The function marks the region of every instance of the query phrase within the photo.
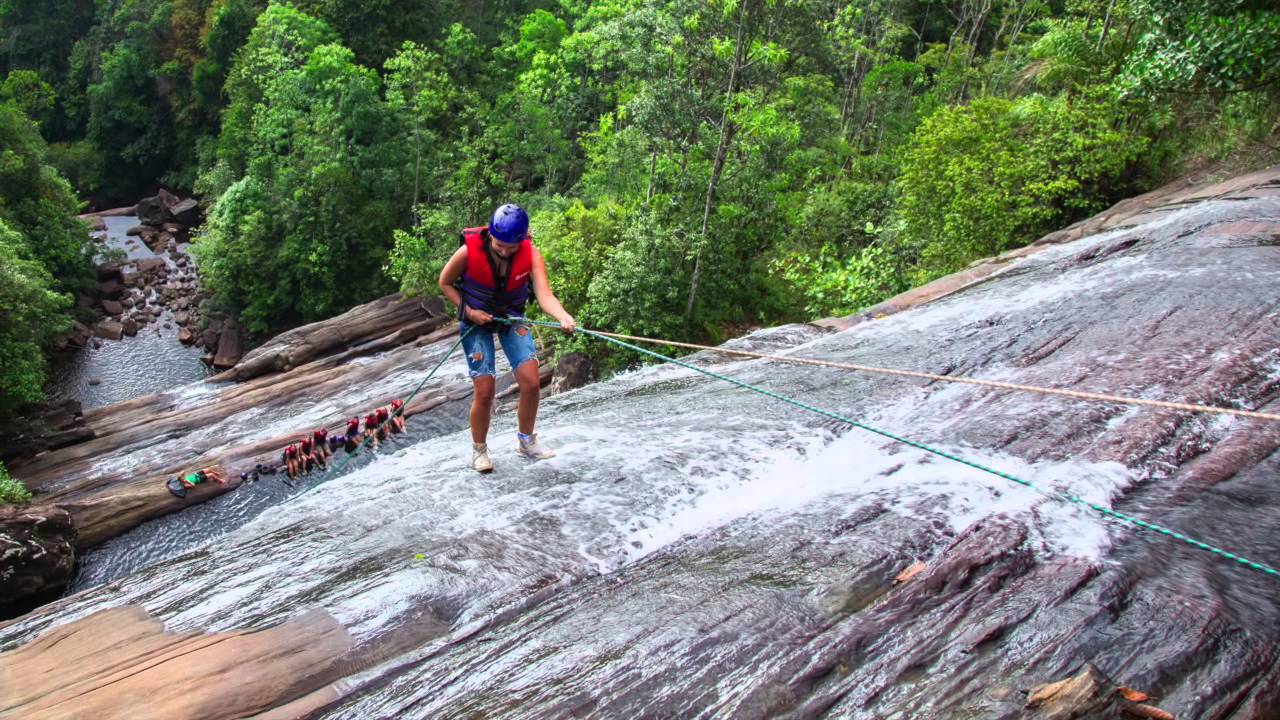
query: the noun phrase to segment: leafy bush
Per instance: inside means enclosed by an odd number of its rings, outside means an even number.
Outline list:
[[[894,244],[900,260],[915,267],[912,280],[919,283],[960,269],[973,260],[1019,246],[1106,205],[1109,200],[1126,191],[1125,173],[1146,146],[1148,140],[1125,129],[1128,108],[1101,88],[1075,99],[1033,95],[1014,101],[987,97],[964,107],[950,106],[937,111],[920,126],[903,154],[902,173],[898,183],[898,217],[902,230]]]
[[[24,404],[40,402],[44,399],[45,362],[41,347],[51,338],[69,327],[68,311],[73,303],[70,296],[54,292],[54,279],[41,263],[33,258],[23,237],[0,219],[0,412],[12,412]]]
[[[11,477],[4,465],[0,462],[0,504],[23,504],[31,500],[31,493],[21,482]]]
[[[907,289],[890,253],[878,244],[865,247],[845,256],[829,245],[824,245],[816,255],[800,252],[775,260],[772,267],[805,299],[804,310],[807,317],[848,315],[879,302]]]

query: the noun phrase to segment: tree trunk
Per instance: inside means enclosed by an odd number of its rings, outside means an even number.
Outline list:
[[[1104,22],[1097,45],[1096,50],[1101,51],[1103,47],[1111,26],[1112,18],[1116,0],[1110,0],[1107,11],[1105,15]]]
[[[738,19],[733,60],[720,123],[720,135],[704,202],[704,210],[698,242],[695,252],[695,262],[686,309],[686,321],[690,320],[700,280],[700,263],[702,251],[706,244],[708,226],[716,189],[723,167],[731,135],[729,131],[729,118],[739,70],[742,61],[743,41],[745,26],[745,12],[741,4],[738,8]]]

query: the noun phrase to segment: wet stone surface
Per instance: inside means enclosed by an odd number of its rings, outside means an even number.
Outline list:
[[[484,478],[467,472],[464,431],[399,446],[348,474],[308,490],[195,549],[66,599],[0,628],[0,651],[16,647],[52,627],[114,605],[139,603],[174,629],[262,628],[317,609],[331,614],[354,638],[341,695],[317,717],[1025,717],[1028,690],[1096,667],[1100,683],[1142,688],[1178,718],[1268,718],[1280,713],[1277,580],[1151,533],[1140,532],[1009,482],[673,366],[648,368],[547,399],[538,430],[559,457],[526,465],[505,446],[515,418],[498,417],[492,434],[498,471]],[[1280,369],[1280,247],[1210,230],[1280,221],[1280,198],[1195,203],[1144,222],[1045,250],[972,287],[925,306],[833,334],[800,326],[765,331],[734,344],[810,357],[1097,391],[1276,411]],[[1035,482],[1163,524],[1272,565],[1280,563],[1277,426],[806,367],[698,355],[698,364]],[[894,579],[918,560],[926,567],[904,583]]]

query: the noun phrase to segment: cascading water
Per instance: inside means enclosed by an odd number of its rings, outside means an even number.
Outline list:
[[[499,470],[485,477],[469,472],[465,431],[387,448],[366,464],[296,495],[190,551],[76,595],[0,629],[0,651],[58,624],[125,602],[143,605],[174,629],[257,629],[321,608],[337,619],[356,641],[349,668],[323,718],[418,717],[1021,717],[1026,689],[1094,663],[1118,681],[1158,689],[1179,717],[1264,716],[1277,710],[1278,618],[1275,580],[974,470],[737,389],[680,367],[649,367],[545,401],[538,430],[559,457],[530,465],[510,452],[514,417],[500,415],[490,436]],[[985,282],[930,305],[833,334],[803,325],[763,331],[733,343],[753,350],[1121,394],[1254,406],[1274,400],[1280,375],[1280,251],[1263,241],[1213,235],[1211,226],[1239,219],[1280,221],[1280,201],[1209,202],[1132,230],[1115,231],[1043,251]],[[695,363],[1060,490],[1166,524],[1274,565],[1280,561],[1275,429],[1255,422],[1086,403],[978,388],[699,355]],[[928,568],[896,588],[894,576],[918,559]],[[1206,470],[1234,458],[1236,472],[1215,475]]]

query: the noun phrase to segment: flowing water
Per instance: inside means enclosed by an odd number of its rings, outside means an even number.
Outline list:
[[[171,311],[165,310],[159,320],[140,328],[137,336],[119,340],[99,339],[97,347],[91,342],[87,347],[55,359],[51,364],[46,385],[51,400],[78,400],[86,410],[120,402],[189,383],[209,376],[213,372],[200,359],[203,351],[195,346],[185,346],[177,340],[179,328],[173,324]],[[143,243],[125,234],[128,229],[138,224],[137,217],[106,217],[106,239],[102,244],[104,248],[118,249],[126,253],[129,260],[159,257],[175,267],[166,254],[153,252]]]
[[[357,641],[338,701],[323,718],[531,717],[1021,717],[1026,688],[1073,674],[1089,661],[1122,683],[1158,690],[1178,717],[1226,717],[1251,701],[1260,718],[1277,711],[1277,580],[978,471],[675,366],[657,365],[545,400],[538,431],[559,456],[529,465],[509,451],[514,417],[499,416],[492,434],[498,471],[484,477],[469,472],[465,431],[423,432],[324,483],[289,493],[265,480],[236,493],[270,491],[270,501],[167,546],[168,559],[62,600],[52,609],[0,629],[0,651],[55,625],[124,602],[141,604],[174,629],[258,629],[319,608],[339,619]],[[1275,400],[1280,375],[1280,248],[1249,239],[1216,237],[1203,229],[1234,219],[1280,220],[1280,201],[1210,202],[1134,230],[1116,231],[1046,250],[1000,275],[938,302],[835,334],[802,325],[762,331],[731,344],[759,351],[1088,390],[1251,407]],[[1170,525],[1271,565],[1280,563],[1276,429],[1254,421],[1214,418],[699,354],[702,366],[1082,498]],[[927,573],[895,589],[892,578],[917,559]],[[156,541],[155,534],[137,533],[113,557]],[[186,534],[188,511],[162,528],[171,535]]]

